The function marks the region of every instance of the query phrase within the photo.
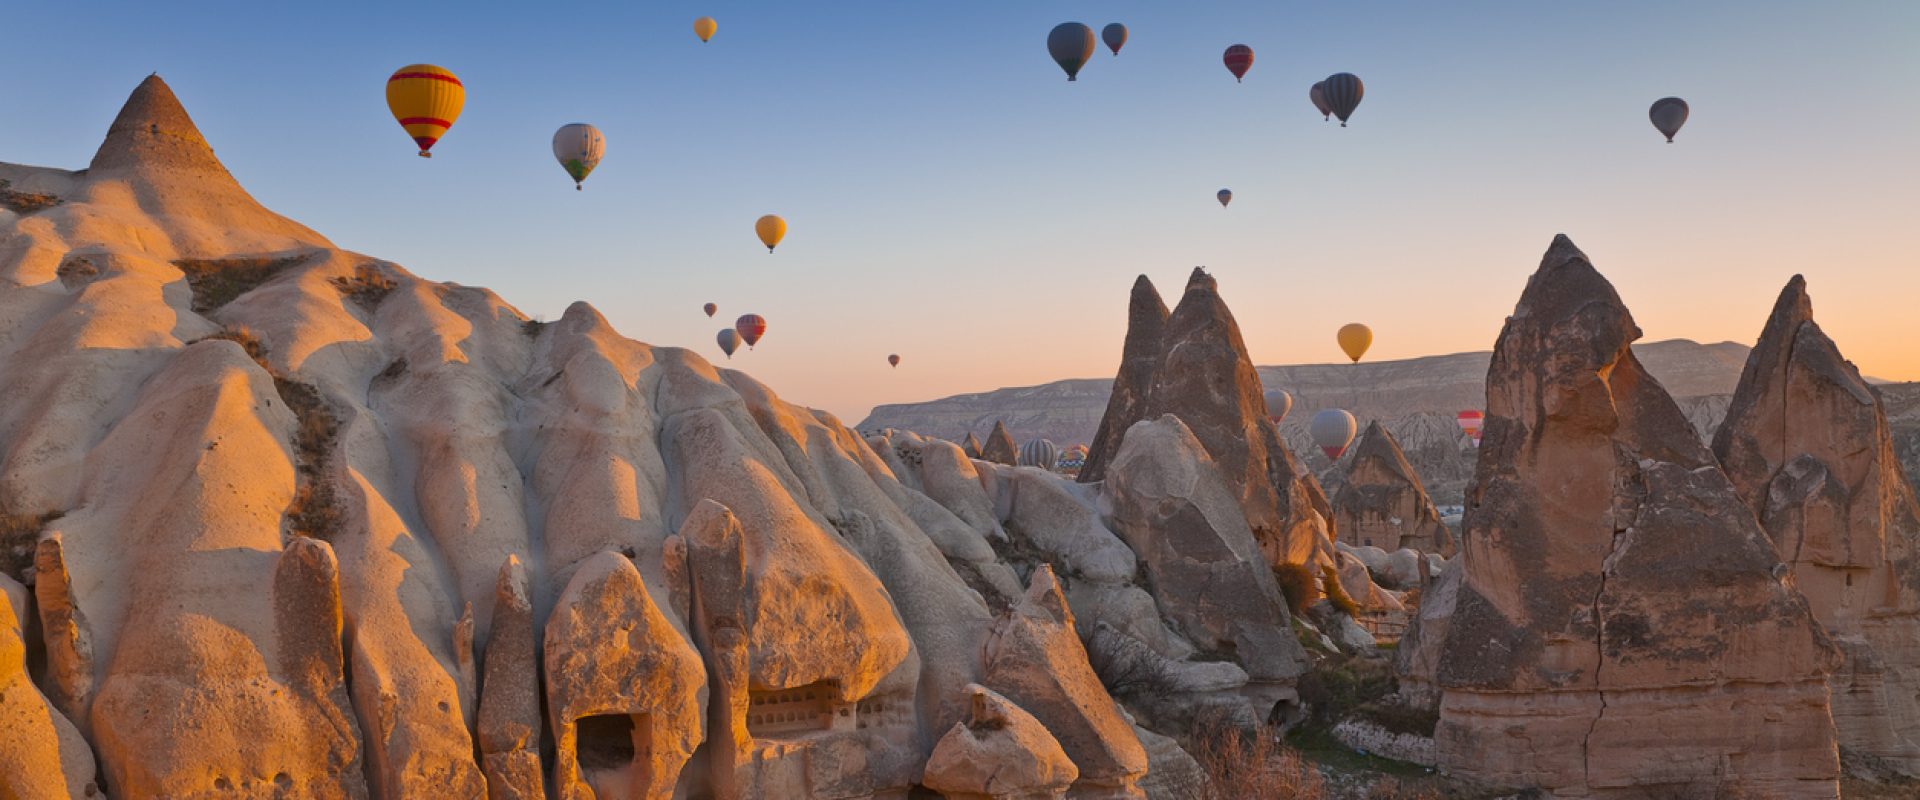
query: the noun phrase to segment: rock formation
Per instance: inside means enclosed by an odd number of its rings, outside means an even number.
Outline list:
[[[86,172],[0,164],[0,180],[49,200],[0,214],[0,507],[10,514],[0,566],[33,597],[8,587],[0,623],[0,795],[84,796],[88,781],[116,796],[484,797],[902,797],[915,789],[940,738],[972,713],[973,685],[992,687],[1059,738],[1088,797],[1134,794],[1149,764],[1137,734],[1099,683],[1068,617],[1036,607],[993,547],[1007,538],[997,500],[956,445],[923,439],[885,458],[830,415],[783,402],[763,385],[688,352],[624,339],[587,303],[539,324],[485,290],[424,281],[393,264],[350,252],[258,205],[226,171],[157,76],[137,88]],[[1094,575],[1127,570],[1113,594],[1143,595],[1117,549],[1076,551]],[[45,670],[25,672],[17,653],[44,653]],[[1160,763],[1182,764],[1158,739]]]
[[[1752,795],[1774,798],[1834,798],[1839,768],[1825,682],[1839,656],[1800,596],[1776,577],[1774,548],[1726,476],[1661,385],[1647,373],[1628,347],[1640,333],[1615,291],[1570,241],[1560,236],[1549,249],[1498,339],[1487,384],[1487,424],[1463,536],[1463,568],[1452,617],[1442,633],[1422,622],[1420,635],[1443,634],[1435,681],[1443,693],[1436,739],[1440,763],[1456,774],[1502,786],[1538,786],[1558,795],[1608,797]]]
[[[1063,797],[1079,773],[1053,736],[1031,715],[987,688],[975,685],[968,687],[973,699],[970,715],[942,737],[928,763],[923,784],[950,800],[1050,800]]]
[[[967,458],[981,458],[981,443],[973,433],[968,432],[961,444],[962,449]]]
[[[1331,510],[1315,480],[1303,474],[1264,413],[1263,390],[1234,319],[1219,294],[1215,279],[1196,267],[1179,304],[1169,315],[1145,276],[1136,281],[1130,311],[1130,326],[1112,398],[1079,479],[1085,483],[1103,479],[1123,446],[1124,436],[1136,423],[1169,414],[1181,418],[1220,469],[1270,563],[1332,564],[1334,559],[1328,528]]]
[[[1341,541],[1354,546],[1376,546],[1389,551],[1406,548],[1452,556],[1455,549],[1451,534],[1427,494],[1420,479],[1393,436],[1377,420],[1370,422],[1351,452],[1344,481],[1337,488],[1332,499],[1334,527]]]
[[[979,459],[998,464],[1013,465],[1017,463],[1018,449],[1011,435],[1006,428],[1003,421],[996,421],[984,444],[980,449]]]
[[[1831,678],[1832,712],[1842,747],[1880,760],[1910,775],[1920,774],[1920,506],[1896,458],[1885,412],[1878,396],[1815,322],[1803,279],[1796,275],[1782,292],[1752,353],[1712,447],[1731,480],[1758,518],[1790,572],[1790,578],[1847,658]]]

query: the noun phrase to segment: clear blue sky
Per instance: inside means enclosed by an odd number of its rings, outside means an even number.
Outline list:
[[[1651,338],[1750,341],[1789,274],[1807,272],[1823,324],[1868,373],[1920,380],[1920,255],[1903,234],[1920,215],[1920,2],[1831,3],[1041,2],[649,2],[546,4],[11,3],[3,15],[8,45],[0,50],[0,161],[83,167],[124,97],[148,71],[165,76],[232,171],[260,200],[352,249],[396,261],[427,278],[491,287],[528,313],[554,318],[574,299],[588,299],[632,338],[709,353],[717,322],[753,310],[772,323],[761,348],[732,360],[789,398],[858,419],[870,405],[1113,371],[1132,277],[1147,272],[1172,300],[1191,266],[1211,266],[1262,364],[1336,360],[1332,331],[1349,320],[1373,324],[1379,359],[1487,348],[1552,234],[1568,232],[1615,282]],[[468,85],[466,111],[429,160],[420,159],[383,104],[385,76],[414,61],[449,67]],[[1064,20],[1128,23],[1133,37],[1118,59],[1101,50],[1074,84],[1045,55],[1047,30]],[[609,141],[606,160],[578,194],[548,152],[551,131],[574,120],[599,125]],[[1305,99],[1309,84],[1337,70],[1360,74],[1368,91],[1349,129],[1322,122]],[[1649,103],[1670,93],[1688,98],[1694,114],[1675,145],[1664,144],[1645,118]],[[750,227],[761,213],[783,213],[793,227],[777,255],[758,246]],[[1245,84],[1234,84],[1219,53],[1239,41],[1258,54]],[[720,33],[704,46],[690,30],[697,16],[716,16]],[[1236,193],[1225,211],[1212,198],[1224,186]],[[707,300],[721,304],[719,321],[699,314]]]

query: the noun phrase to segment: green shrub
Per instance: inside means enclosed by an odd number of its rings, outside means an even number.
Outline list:
[[[1302,564],[1284,563],[1273,568],[1273,572],[1290,610],[1295,616],[1303,616],[1320,595],[1316,582],[1310,570]]]

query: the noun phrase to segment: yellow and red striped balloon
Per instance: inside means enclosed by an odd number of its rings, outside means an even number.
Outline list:
[[[429,151],[456,121],[464,106],[464,86],[450,70],[430,64],[413,64],[401,68],[390,77],[386,86],[387,103],[394,117],[418,145],[420,157],[430,157]]]

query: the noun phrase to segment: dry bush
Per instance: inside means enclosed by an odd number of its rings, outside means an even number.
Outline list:
[[[222,259],[182,259],[172,262],[186,277],[192,292],[192,308],[197,313],[205,314],[214,311],[259,286],[283,270],[307,260],[308,254],[287,256],[257,256]]]
[[[208,340],[226,340],[238,343],[249,357],[271,375],[275,372],[268,362],[266,347],[250,329],[244,326],[229,325],[224,327],[220,331],[189,343],[190,344]]]
[[[33,564],[34,556],[40,534],[48,524],[62,516],[62,512],[22,513],[15,512],[9,503],[0,502],[0,572],[24,584],[26,569]]]
[[[1331,566],[1322,566],[1322,580],[1326,597],[1335,608],[1351,617],[1357,618],[1360,614],[1360,609],[1357,603],[1345,590],[1339,579],[1338,572]]]
[[[329,468],[337,442],[339,425],[337,416],[315,387],[283,375],[269,363],[265,345],[246,327],[228,326],[204,339],[234,340],[272,379],[277,393],[298,420],[293,442],[298,485],[286,513],[293,534],[330,541],[343,520]]]
[[[356,266],[351,276],[337,276],[330,281],[343,295],[370,314],[398,284],[372,264],[361,264]]]
[[[1295,616],[1304,616],[1313,603],[1319,599],[1320,592],[1312,572],[1303,564],[1284,563],[1273,568],[1273,572],[1290,610]]]
[[[1206,800],[1247,800],[1253,798],[1292,798],[1296,800],[1321,800],[1327,796],[1327,787],[1319,769],[1297,752],[1280,742],[1278,729],[1263,726],[1250,735],[1219,720],[1208,720],[1196,726],[1197,733],[1189,749],[1207,777]]]
[[[13,190],[9,181],[0,178],[0,206],[24,216],[50,208],[63,202],[59,197],[49,194],[22,192]]]

